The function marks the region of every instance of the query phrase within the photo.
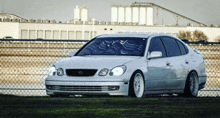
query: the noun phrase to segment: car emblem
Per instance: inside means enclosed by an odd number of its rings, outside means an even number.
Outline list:
[[[82,75],[83,73],[83,71],[78,71],[78,74]]]

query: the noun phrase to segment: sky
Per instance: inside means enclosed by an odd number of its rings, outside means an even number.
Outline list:
[[[107,21],[105,22],[111,21],[111,5],[123,5],[127,6],[134,2],[151,2],[158,5],[195,20],[203,23],[208,25],[209,24],[217,25],[218,23],[220,26],[220,0],[0,0],[0,13],[4,12],[5,13],[9,13],[14,14],[26,19],[43,19],[41,20],[47,19],[65,22],[74,19],[74,9],[76,5],[81,6],[85,5],[89,10],[89,17],[94,18],[98,21]]]

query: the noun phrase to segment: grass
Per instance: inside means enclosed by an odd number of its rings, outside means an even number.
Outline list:
[[[146,97],[141,99],[126,97],[89,97],[67,98],[61,98],[39,97],[29,97],[9,96],[1,95],[0,98],[0,117],[4,118],[13,117],[53,117],[51,118],[60,117],[120,117],[216,117],[216,118],[220,116],[219,112],[220,106],[220,98],[193,98],[171,97]]]

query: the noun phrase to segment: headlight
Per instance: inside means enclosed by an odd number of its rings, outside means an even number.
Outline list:
[[[49,75],[50,76],[54,76],[56,73],[56,69],[53,65],[53,67],[50,67],[49,72],[48,76]]]
[[[113,68],[110,73],[109,75],[112,76],[119,76],[125,73],[126,70],[126,66],[119,66],[114,68]]]
[[[105,68],[101,70],[98,75],[101,76],[106,76],[107,75],[109,70]]]
[[[59,76],[63,76],[64,74],[64,72],[62,68],[58,68],[60,69],[57,69],[57,75]]]

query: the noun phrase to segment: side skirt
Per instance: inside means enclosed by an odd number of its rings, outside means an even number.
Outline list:
[[[158,94],[174,94],[172,93],[179,94],[184,93],[184,90],[158,90],[152,91],[153,90],[149,91],[145,91],[144,93],[145,95]]]

